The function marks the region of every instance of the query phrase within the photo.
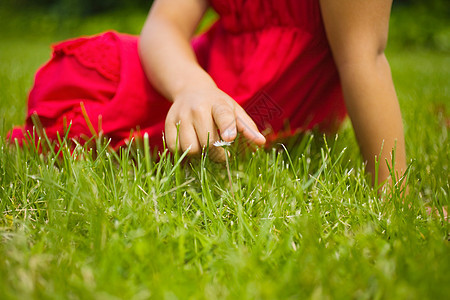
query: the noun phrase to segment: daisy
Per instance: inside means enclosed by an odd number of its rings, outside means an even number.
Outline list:
[[[222,140],[214,142],[213,146],[214,145],[216,147],[224,147],[229,146],[234,142],[232,141],[228,142]]]

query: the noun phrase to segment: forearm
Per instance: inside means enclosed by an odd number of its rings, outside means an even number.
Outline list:
[[[169,150],[174,151],[178,149],[182,151],[188,151],[190,155],[200,154],[208,146],[221,139],[230,142],[234,140],[238,132],[242,133],[245,138],[259,145],[265,144],[265,137],[260,134],[256,125],[243,109],[228,95],[219,89],[209,75],[202,69],[198,63],[190,42],[198,24],[209,4],[208,0],[155,0],[142,32],[139,47],[139,51],[144,70],[155,88],[159,91],[168,99],[174,102],[167,113],[165,121],[165,139]],[[210,148],[213,160],[225,160],[225,153],[223,148]]]
[[[375,57],[377,58],[352,61],[340,66],[340,73],[345,101],[363,157],[367,163],[367,169],[373,176],[375,172],[375,157],[379,162],[378,179],[379,183],[389,178],[389,171],[386,161],[392,165],[392,151],[395,147],[394,169],[400,176],[406,169],[404,137],[401,114],[388,63],[383,53]]]
[[[177,94],[182,90],[186,88],[199,88],[215,86],[213,81],[209,75],[200,67],[190,43],[195,27],[195,22],[192,22],[192,29],[186,29],[186,24],[178,24],[165,15],[161,16],[156,12],[151,12],[141,32],[139,48],[140,55],[144,70],[147,76],[152,83],[154,87],[168,99],[173,101]],[[197,10],[205,10],[202,7]],[[201,17],[199,13],[195,17]]]

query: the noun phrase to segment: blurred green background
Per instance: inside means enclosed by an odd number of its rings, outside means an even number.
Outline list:
[[[96,23],[98,29],[105,30],[110,28],[120,31],[131,33],[138,33],[147,12],[153,2],[149,0],[100,0],[96,1],[86,0],[1,0],[0,5],[0,35],[12,35],[16,34],[33,35],[40,33],[57,38],[66,38],[72,36],[91,33],[88,28],[93,26],[86,26],[86,21],[90,24]],[[450,6],[447,0],[394,0],[394,5],[391,24],[390,47],[417,47],[430,48],[440,51],[450,52]]]
[[[66,16],[86,16],[121,9],[148,9],[153,1],[145,0],[95,0],[97,1],[89,0],[2,0],[5,7],[18,10],[46,10],[52,13],[60,14]]]

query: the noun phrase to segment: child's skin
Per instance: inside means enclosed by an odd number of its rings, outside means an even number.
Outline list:
[[[259,132],[254,122],[234,100],[218,88],[212,79],[198,64],[190,43],[197,26],[208,6],[207,0],[156,0],[153,5],[141,34],[140,47],[140,56],[147,75],[157,90],[174,103],[166,116],[165,133],[166,142],[171,152],[178,148],[183,151],[190,147],[190,154],[198,154],[207,143],[211,144],[221,138],[225,141],[233,141],[238,132],[257,145],[265,144],[265,138]],[[327,35],[340,76],[346,105],[352,123],[364,158],[367,163],[367,171],[374,175],[376,156],[381,161],[378,176],[379,182],[389,179],[389,172],[384,160],[391,162],[391,150],[396,147],[395,170],[401,175],[406,168],[404,138],[401,114],[392,79],[388,62],[384,54],[387,39],[389,18],[392,0],[367,0],[363,1],[347,0],[319,0]],[[217,146],[214,156],[224,161],[224,150]],[[178,122],[180,126],[179,141],[176,145]],[[220,138],[217,132],[217,128],[221,132]]]

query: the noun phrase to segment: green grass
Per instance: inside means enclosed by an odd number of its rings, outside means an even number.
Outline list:
[[[205,154],[202,159],[187,161],[163,152],[157,157],[149,153],[144,141],[138,146],[111,153],[103,143],[93,152],[76,145],[72,155],[63,146],[62,153],[39,154],[31,148],[19,149],[0,140],[0,299],[42,298],[69,299],[183,299],[246,298],[267,299],[278,298],[349,299],[445,299],[450,293],[447,274],[450,268],[449,223],[443,220],[441,208],[448,205],[449,175],[448,111],[450,102],[450,58],[444,53],[428,50],[408,50],[395,48],[388,52],[403,113],[410,170],[408,179],[409,195],[402,197],[398,188],[380,200],[364,174],[364,169],[351,128],[347,122],[337,138],[308,134],[296,142],[288,140],[287,151],[281,146],[233,155],[231,159],[233,186],[229,186],[226,167],[211,162]],[[80,27],[65,24],[67,31],[54,28],[36,35],[46,22],[38,22],[36,31],[17,35],[5,33],[0,44],[0,113],[3,119],[0,134],[3,138],[13,124],[22,124],[25,111],[25,100],[35,71],[49,56],[49,43],[72,35],[102,31],[109,17],[103,17],[104,23],[94,19]],[[117,23],[117,16],[110,17],[111,27],[121,30],[120,24],[135,24],[128,31],[137,33],[144,16],[139,14]],[[439,213],[431,215],[426,214],[426,206],[436,207]]]

